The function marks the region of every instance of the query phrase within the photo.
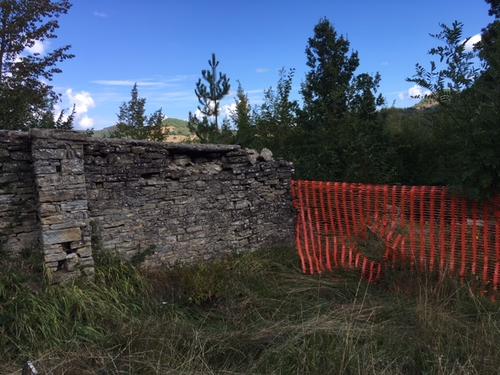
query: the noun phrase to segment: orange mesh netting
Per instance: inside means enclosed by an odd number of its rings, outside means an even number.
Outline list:
[[[377,281],[388,267],[406,267],[411,270],[447,273],[458,276],[463,279],[471,276],[481,281],[483,285],[498,290],[500,286],[500,196],[490,202],[482,204],[451,196],[444,187],[371,185],[330,182],[302,181],[292,181],[292,193],[294,205],[298,212],[296,224],[296,244],[303,271],[313,274],[336,268],[359,269],[369,282]]]

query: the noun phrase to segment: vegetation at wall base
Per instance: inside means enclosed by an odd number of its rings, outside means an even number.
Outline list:
[[[0,374],[18,370],[26,360],[31,360],[41,373],[66,374],[172,374],[217,373],[264,374],[268,373],[337,374],[470,374],[496,374],[500,365],[500,314],[498,305],[470,293],[469,287],[433,277],[394,272],[380,285],[367,285],[354,273],[331,273],[318,276],[303,275],[299,269],[297,257],[292,249],[274,249],[241,255],[233,255],[223,260],[147,273],[113,256],[98,254],[96,282],[79,282],[68,286],[34,289],[13,265],[2,264],[0,282]],[[24,265],[29,268],[29,257]]]

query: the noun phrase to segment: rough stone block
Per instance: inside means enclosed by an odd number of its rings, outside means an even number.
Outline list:
[[[44,245],[49,245],[53,244],[69,242],[74,241],[78,241],[82,238],[81,228],[66,228],[68,229],[54,230],[47,230],[42,233],[42,236]]]

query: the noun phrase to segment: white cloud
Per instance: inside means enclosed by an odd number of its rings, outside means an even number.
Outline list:
[[[481,41],[481,34],[476,34],[468,39],[465,44],[465,51],[469,52],[473,51],[474,46],[479,42]]]
[[[222,105],[220,108],[220,114],[219,118],[222,119],[232,116],[235,113],[236,109],[236,103],[232,103],[230,104]],[[194,115],[198,120],[202,120],[204,116],[198,108],[194,113]],[[212,107],[213,109],[213,105],[209,105]]]
[[[222,106],[221,111],[222,116],[225,117],[229,117],[233,115],[235,113],[236,109],[236,103],[232,103],[227,105]]]
[[[421,98],[430,94],[430,91],[421,87],[422,86],[415,85],[414,86],[408,89],[408,96],[412,98],[416,97]]]
[[[100,18],[107,18],[108,16],[108,14],[104,12],[99,11],[95,11],[94,10],[93,15]]]
[[[402,101],[410,99],[421,99],[431,94],[432,93],[428,90],[418,85],[415,85],[411,87],[406,91],[397,92],[398,98],[401,102]]]
[[[193,115],[194,115],[194,117],[200,121],[204,118],[204,116],[199,109],[196,109],[196,110]]]
[[[92,128],[94,124],[94,120],[86,115],[84,117],[80,119],[79,124],[82,128],[87,129]]]
[[[270,71],[270,69],[269,68],[261,67],[259,68],[257,68],[256,71],[258,73],[266,73]]]
[[[75,105],[75,113],[78,115],[82,115],[88,112],[89,109],[95,107],[95,103],[90,93],[85,91],[81,91],[74,94],[71,88],[66,90],[66,94],[71,104],[71,106]]]
[[[75,115],[75,121],[79,124],[81,128],[86,129],[91,128],[94,124],[94,120],[88,116],[88,112],[90,109],[95,107],[95,102],[90,93],[85,91],[81,91],[74,93],[72,89],[70,88],[66,90],[66,95],[69,102],[69,107],[71,111],[74,105]]]
[[[26,51],[32,54],[43,54],[45,51],[45,46],[43,42],[38,40],[35,40],[32,46],[28,46],[26,47]]]

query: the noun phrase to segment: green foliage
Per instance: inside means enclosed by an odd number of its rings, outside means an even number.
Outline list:
[[[433,48],[429,52],[430,56],[439,56],[439,62],[433,61],[430,64],[431,68],[428,72],[421,64],[417,63],[415,75],[406,81],[417,83],[416,84],[430,91],[431,98],[442,105],[446,106],[448,102],[452,101],[456,95],[460,94],[463,90],[471,88],[479,76],[480,71],[473,62],[477,55],[477,51],[467,51],[466,46],[467,40],[463,40],[463,24],[455,20],[450,27],[444,24],[440,24],[441,30],[438,34],[431,34],[431,36],[443,42],[443,44]],[[442,65],[441,69],[438,67]]]
[[[385,100],[380,93],[377,97],[376,94],[381,80],[381,76],[378,72],[374,77],[366,73],[362,73],[353,79],[352,85],[350,89],[349,98],[349,109],[351,113],[362,119],[366,120],[375,119],[377,114],[376,112],[378,107],[384,105]]]
[[[23,0],[3,0],[0,5],[0,128],[9,129],[24,130],[35,127],[50,127],[70,129],[72,125],[73,115],[66,118],[61,113],[55,121],[54,106],[59,100],[59,95],[55,93],[50,83],[54,75],[61,72],[57,64],[75,56],[69,53],[70,46],[64,46],[42,55],[38,53],[28,53],[26,49],[50,39],[57,38],[55,33],[59,26],[58,19],[61,15],[66,14],[71,6],[69,0],[49,0],[45,1]]]
[[[255,125],[254,125],[251,113],[251,108],[248,97],[244,91],[240,82],[238,82],[238,87],[235,102],[236,105],[235,110],[231,117],[236,129],[235,143],[244,146],[250,146],[254,140],[255,134]]]
[[[310,129],[332,125],[335,120],[340,119],[348,110],[348,98],[354,73],[359,65],[359,59],[356,51],[349,54],[350,44],[342,35],[338,36],[336,31],[328,19],[322,18],[314,28],[314,36],[309,38],[306,50],[307,66],[311,69],[306,75],[302,88],[302,93],[304,101],[304,120]]]
[[[290,99],[293,71],[286,75],[282,70],[275,94],[272,88],[265,92],[264,103],[254,112],[255,136],[249,145],[256,148],[267,147],[277,156],[293,161],[296,169],[296,178],[374,183],[387,183],[425,185],[447,185],[456,193],[474,199],[487,199],[499,192],[500,172],[500,128],[498,124],[500,101],[500,50],[498,46],[499,27],[497,2],[492,1],[491,15],[496,15],[495,20],[483,30],[481,43],[473,49],[466,47],[468,40],[463,37],[463,25],[456,21],[450,26],[441,25],[441,31],[432,35],[440,43],[428,52],[433,59],[428,70],[421,64],[416,64],[416,72],[408,81],[416,84],[428,92],[419,105],[411,109],[380,108],[385,100],[378,92],[381,75],[356,74],[359,58],[357,52],[350,52],[350,44],[346,37],[339,36],[328,19],[322,19],[315,27],[306,49],[307,64],[310,69],[302,86],[303,106]]]
[[[215,143],[223,141],[228,136],[227,131],[221,133],[221,129],[219,128],[220,102],[230,92],[230,81],[226,74],[217,71],[219,63],[214,53],[211,58],[208,62],[210,69],[206,70],[202,70],[202,77],[205,82],[200,78],[196,85],[195,93],[199,103],[198,110],[201,116],[201,119],[194,115],[190,111],[188,125],[190,130],[196,134],[201,143]]]
[[[265,147],[271,149],[275,154],[286,158],[290,158],[293,147],[292,140],[296,132],[297,124],[297,119],[299,107],[298,103],[290,98],[294,73],[294,69],[286,70],[284,68],[279,71],[279,78],[275,89],[271,88],[267,89],[264,93],[264,103],[254,112],[255,126],[255,138],[251,147],[261,148]]]
[[[280,72],[280,76],[275,92],[272,88],[265,92],[264,102],[255,113],[256,135],[252,146],[270,148],[275,155],[294,161],[297,178],[356,181],[377,183],[389,181],[395,177],[396,172],[389,161],[394,152],[377,108],[385,103],[383,97],[377,93],[381,78],[378,73],[374,76],[364,73],[355,75],[360,60],[356,51],[349,54],[350,44],[345,37],[339,36],[331,24],[327,19],[321,19],[314,29],[314,36],[309,39],[306,51],[308,65],[310,69],[302,86],[303,104],[302,109],[297,102],[290,99],[294,70]]]
[[[131,93],[131,97],[130,101],[121,105],[118,116],[118,121],[113,132],[111,133],[111,137],[143,140],[160,141],[164,140],[168,133],[163,126],[165,118],[161,108],[149,116],[145,115],[145,109],[146,99],[139,96],[137,84],[134,84]]]
[[[498,144],[500,137],[500,129],[498,125],[500,98],[498,69],[500,61],[496,39],[500,21],[496,20],[483,31],[486,39],[479,46],[481,53],[477,48],[471,51],[466,50],[462,34],[463,25],[455,21],[451,27],[441,24],[442,32],[432,35],[443,43],[429,51],[432,56],[437,55],[442,65],[439,69],[437,62],[431,62],[431,70],[427,71],[417,63],[416,75],[408,80],[414,82],[430,91],[430,98],[439,105],[426,115],[433,125],[428,130],[432,135],[432,149],[426,154],[426,160],[435,165],[427,181],[448,185],[458,193],[476,199],[487,199],[500,190],[500,148]],[[483,70],[478,69],[473,61],[479,56],[484,60]]]

